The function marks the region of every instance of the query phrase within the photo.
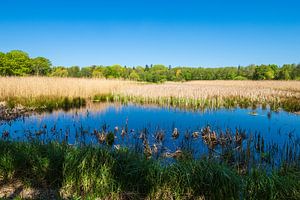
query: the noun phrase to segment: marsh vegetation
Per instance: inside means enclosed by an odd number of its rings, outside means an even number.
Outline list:
[[[71,105],[79,102],[72,103],[73,99],[83,101],[99,101],[118,102],[125,103],[132,102],[140,104],[155,104],[163,106],[169,106],[193,109],[204,109],[208,108],[213,109],[223,107],[229,108],[236,107],[254,108],[260,106],[265,107],[270,106],[272,110],[277,110],[281,108],[291,112],[296,112],[300,111],[300,81],[198,81],[182,83],[177,83],[169,82],[162,84],[149,84],[130,81],[97,79],[63,78],[31,77],[1,77],[0,82],[1,88],[0,92],[2,101],[5,101],[12,105],[22,104],[27,107],[36,107],[40,109],[50,107],[50,110],[66,107],[65,103],[60,103],[54,107],[55,101],[61,102],[66,98],[72,104],[68,107],[77,107]]]
[[[242,109],[234,111],[222,110],[200,113],[167,108],[126,106],[107,104],[90,104],[87,110],[83,108],[69,111],[55,111],[51,114],[44,113],[13,121],[2,124],[0,175],[3,183],[8,184],[17,181],[27,188],[38,191],[52,188],[57,198],[99,198],[168,199],[214,199],[233,198],[258,199],[266,196],[270,199],[279,199],[287,196],[293,199],[299,198],[299,164],[300,148],[298,132],[300,128],[295,125],[299,120],[296,115],[281,112],[277,113],[270,113],[266,110],[256,109],[257,115],[250,115],[251,109]],[[279,118],[286,118],[284,123],[278,122]],[[96,106],[92,110],[90,106]]]
[[[2,186],[18,183],[21,187],[44,193],[51,187],[51,193],[57,198],[70,198],[159,199],[299,199],[300,161],[299,127],[298,122],[300,117],[292,113],[299,111],[300,86],[298,81],[201,81],[178,83],[168,82],[160,84],[153,84],[130,81],[96,79],[33,77],[2,77],[0,81],[1,104],[3,112],[13,116],[13,109],[18,113],[21,107],[27,116],[21,114],[11,118],[2,119],[0,125],[1,134],[0,149],[0,178]],[[2,197],[7,194],[0,190]]]

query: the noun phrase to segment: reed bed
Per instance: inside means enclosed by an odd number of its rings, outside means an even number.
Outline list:
[[[118,93],[121,96],[115,98],[116,100],[121,99],[121,100],[125,99],[125,102],[131,102],[145,104],[156,104],[164,106],[169,106],[193,109],[204,109],[208,108],[215,109],[223,107],[230,108],[240,106],[238,107],[247,108],[251,107],[255,109],[258,105],[264,109],[268,106],[273,110],[283,109],[290,112],[300,112],[300,81],[190,81],[192,82],[179,83],[169,82],[162,84],[153,84],[135,85],[125,88]]]
[[[53,106],[53,103],[64,101],[65,97],[69,98],[69,103],[76,99],[81,98],[85,102],[92,99],[94,101],[109,101],[126,103],[130,102],[142,104],[157,104],[163,106],[168,106],[198,109],[228,107],[255,107],[261,105],[264,109],[268,104],[272,109],[277,110],[281,107],[290,112],[300,112],[300,81],[195,81],[180,83],[176,82],[168,82],[161,84],[151,84],[120,80],[89,79],[77,78],[61,78],[39,77],[2,77],[0,80],[0,100],[10,102],[13,106],[19,104],[32,107],[35,103],[37,107],[47,107],[48,105],[52,108],[60,108],[60,106]],[[45,103],[44,99],[49,99],[50,103]],[[73,105],[64,107],[75,107]]]
[[[40,96],[83,97],[87,98],[99,94],[103,94],[112,93],[128,95],[150,97],[171,97],[169,96],[184,98],[207,98],[215,96],[224,97],[236,96],[252,98],[272,98],[284,96],[287,97],[300,97],[300,81],[195,81],[179,83],[177,82],[169,82],[161,84],[149,84],[120,80],[93,79],[75,78],[34,77],[0,77],[0,97],[36,97]]]
[[[300,81],[190,81],[192,82],[179,83],[167,82],[169,83],[161,84],[135,85],[132,87],[126,88],[120,92],[127,96],[139,96],[147,98],[164,97],[191,98],[189,99],[207,99],[218,96],[221,100],[222,98],[235,97],[248,98],[252,100],[263,101],[269,99],[273,99],[285,97],[291,97],[300,98]]]
[[[17,97],[28,98],[44,96],[65,97],[78,97],[87,98],[91,97],[96,94],[103,94],[115,92],[127,87],[134,83],[129,81],[115,80],[96,79],[74,78],[66,78],[44,77],[0,77],[0,97],[2,98]]]

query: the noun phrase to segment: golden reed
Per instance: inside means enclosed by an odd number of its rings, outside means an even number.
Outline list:
[[[0,77],[0,98],[15,97],[24,97],[26,98],[42,96],[73,97],[81,97],[85,98],[92,97],[97,94],[106,94],[110,93],[130,96],[151,97],[171,97],[169,96],[184,98],[206,99],[212,97],[226,98],[227,97],[236,96],[249,98],[254,100],[287,97],[300,97],[300,81],[217,81],[205,81],[175,82],[168,82],[161,84],[148,84],[137,82],[121,80],[92,79],[78,78],[65,78],[43,77]]]

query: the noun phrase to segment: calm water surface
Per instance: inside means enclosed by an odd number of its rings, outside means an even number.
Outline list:
[[[31,116],[8,123],[4,123],[0,125],[0,134],[7,130],[10,134],[10,138],[14,140],[26,140],[29,135],[33,135],[40,130],[45,130],[47,133],[47,138],[61,140],[68,131],[68,143],[74,144],[79,136],[87,143],[96,143],[97,139],[92,134],[94,130],[100,130],[106,125],[108,130],[114,131],[115,126],[119,128],[119,134],[125,126],[127,121],[128,129],[137,135],[141,131],[146,128],[149,135],[149,141],[154,140],[154,136],[157,131],[163,131],[166,139],[165,142],[169,149],[176,149],[181,143],[185,133],[189,132],[200,131],[204,126],[209,125],[215,130],[224,130],[227,128],[234,130],[237,128],[245,130],[247,134],[261,134],[264,138],[266,142],[275,142],[280,145],[290,139],[299,140],[300,134],[300,116],[282,111],[276,112],[271,112],[267,110],[255,109],[256,115],[251,115],[252,109],[232,109],[234,110],[222,109],[202,112],[198,111],[186,111],[172,108],[146,107],[131,105],[122,106],[109,104],[101,104],[101,105],[89,107],[84,109],[74,110],[68,112],[58,111],[51,113],[36,114]],[[116,141],[116,143],[128,145],[134,141],[127,136],[122,139],[120,135]],[[174,128],[179,129],[180,137],[176,140],[172,139],[171,135]],[[50,134],[55,128],[56,134]],[[83,138],[82,132],[86,133]],[[193,145],[201,145],[197,143]]]

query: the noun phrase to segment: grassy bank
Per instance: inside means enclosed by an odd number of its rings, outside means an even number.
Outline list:
[[[27,98],[17,97],[12,97],[4,99],[1,100],[5,102],[6,102],[6,106],[11,109],[16,107],[20,105],[31,110],[37,111],[39,112],[43,111],[47,111],[51,112],[51,111],[59,109],[68,110],[74,108],[78,108],[82,107],[86,105],[86,99],[79,97],[65,97],[45,96],[40,96],[38,97]]]
[[[147,159],[142,154],[126,149],[114,150],[107,147],[101,147],[89,146],[77,147],[56,143],[49,144],[0,141],[0,174],[1,186],[14,180],[21,181],[24,186],[32,188],[51,188],[57,191],[57,198],[65,198],[69,197],[87,199],[92,198],[137,199],[145,198],[150,199],[263,199],[300,199],[300,171],[299,166],[284,166],[278,170],[268,173],[260,168],[252,169],[247,175],[240,175],[234,168],[207,159],[195,160],[186,158],[178,160],[169,164],[162,164],[161,160]]]
[[[30,110],[39,112],[46,111],[51,112],[54,110],[62,109],[67,111],[68,109],[84,107],[89,101],[95,102],[114,102],[124,104],[131,103],[141,105],[155,105],[165,107],[170,107],[193,110],[217,109],[222,108],[237,108],[235,107],[256,109],[258,107],[265,109],[270,108],[270,110],[277,111],[282,109],[288,112],[300,112],[300,99],[293,97],[274,98],[274,99],[257,100],[245,97],[233,96],[224,98],[216,96],[204,99],[198,99],[174,97],[154,97],[132,96],[128,96],[117,94],[108,93],[106,94],[100,94],[96,95],[91,98],[73,97],[42,96],[29,98],[16,97],[2,98],[0,101],[4,101],[7,107],[10,109],[20,106],[24,107]]]
[[[215,109],[224,108],[234,108],[238,107],[243,108],[250,108],[255,109],[258,107],[265,109],[270,108],[270,110],[277,111],[280,109],[282,109],[288,112],[300,112],[300,98],[292,97],[286,97],[270,99],[266,99],[260,100],[237,96],[223,97],[216,96],[208,98],[199,99],[175,97],[174,96],[166,97],[128,96],[121,95],[117,94],[98,94],[100,95],[95,95],[92,99],[93,102],[116,102],[124,104],[132,103],[140,105],[156,105],[164,107],[170,107],[186,109],[195,110]]]

